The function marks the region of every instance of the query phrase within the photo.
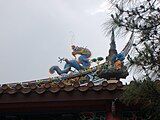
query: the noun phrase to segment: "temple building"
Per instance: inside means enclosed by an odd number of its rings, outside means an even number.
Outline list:
[[[120,101],[121,96],[125,90],[126,85],[122,85],[121,78],[126,78],[128,74],[127,68],[123,64],[123,54],[117,52],[114,37],[114,31],[112,31],[111,43],[110,44],[109,54],[106,58],[105,62],[96,66],[81,70],[73,73],[69,75],[67,74],[58,76],[58,77],[49,78],[41,80],[29,81],[21,83],[4,84],[0,86],[0,120],[136,120],[141,119],[134,115],[139,111],[138,106],[127,106]],[[55,66],[50,69],[51,74],[56,70],[60,70]],[[67,66],[70,62],[66,59]],[[69,70],[72,65],[64,70]],[[72,54],[76,55],[75,50]],[[60,74],[65,71],[59,71]],[[126,47],[128,51],[128,47]],[[101,60],[97,58],[97,60]]]

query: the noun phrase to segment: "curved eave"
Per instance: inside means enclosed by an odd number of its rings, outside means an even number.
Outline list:
[[[121,82],[115,83],[107,83],[106,81],[99,85],[95,85],[91,82],[90,82],[86,85],[82,86],[78,85],[74,85],[66,86],[68,85],[61,86],[58,84],[55,86],[50,86],[41,88],[37,87],[29,86],[27,88],[22,86],[16,85],[16,86],[12,88],[6,88],[0,95],[0,112],[22,112],[41,111],[45,111],[50,110],[54,111],[63,110],[72,110],[72,109],[76,110],[80,110],[84,109],[89,110],[106,110],[106,106],[108,101],[109,103],[113,100],[120,97],[122,95],[123,91],[123,85],[119,83]],[[9,92],[9,89],[11,89],[12,92]],[[26,88],[26,91],[22,89]],[[1,88],[2,89],[3,85]]]

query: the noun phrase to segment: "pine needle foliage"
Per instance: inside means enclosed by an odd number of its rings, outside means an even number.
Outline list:
[[[136,4],[129,8],[130,7],[123,6],[123,4],[117,4],[115,5],[118,12],[115,12],[117,13],[111,15],[112,19],[112,23],[114,23],[117,27],[129,32],[134,32],[135,38],[132,51],[132,54],[128,55],[127,60],[128,58],[130,68],[132,69],[134,68],[137,73],[137,78],[134,78],[134,81],[133,81],[127,86],[125,91],[121,99],[125,104],[130,105],[139,105],[141,114],[143,119],[148,120],[160,120],[160,82],[154,81],[156,80],[160,80],[160,1],[156,0],[142,0],[140,4]],[[124,4],[124,0],[119,0],[122,1]]]
[[[160,82],[153,81],[149,80],[137,81],[136,80],[129,83],[131,84],[127,86],[125,91],[121,99],[122,101],[123,102],[128,105],[136,105],[141,106],[140,109],[141,114],[139,115],[143,115],[141,117],[145,118],[147,120],[159,120],[160,116]]]
[[[136,41],[133,45],[134,54],[130,55],[127,57],[130,63],[130,67],[136,66],[137,69],[140,69],[143,74],[138,76],[144,79],[144,77],[148,79],[159,79],[160,77],[160,11],[159,4],[157,4],[156,0],[152,1],[153,0],[147,0],[146,2],[145,0],[145,5],[140,5],[131,9],[124,9],[124,7],[120,6],[117,3],[116,7],[118,11],[118,12],[113,15],[113,13],[111,16],[115,24],[120,28],[125,28],[127,32],[128,31],[133,32],[138,36]]]

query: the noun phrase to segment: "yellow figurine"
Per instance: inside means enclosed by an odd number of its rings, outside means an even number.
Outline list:
[[[114,64],[116,70],[118,70],[122,68],[122,61],[118,60],[116,60]]]

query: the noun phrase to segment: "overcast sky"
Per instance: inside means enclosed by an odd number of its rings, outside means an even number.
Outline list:
[[[109,3],[104,0],[0,0],[0,82],[3,83],[15,82],[19,82],[38,79],[49,77],[48,70],[52,65],[58,65],[63,66],[63,64],[58,63],[58,57],[72,58],[71,53],[70,45],[73,44],[80,46],[87,46],[92,52],[92,57],[100,56],[105,57],[108,53],[109,46],[110,40],[110,36],[106,37],[103,32],[102,24],[105,22],[107,17],[110,17]],[[122,40],[117,40],[117,48],[120,52],[124,46],[126,42]]]

